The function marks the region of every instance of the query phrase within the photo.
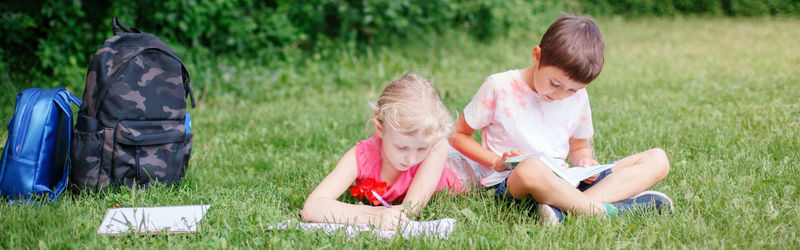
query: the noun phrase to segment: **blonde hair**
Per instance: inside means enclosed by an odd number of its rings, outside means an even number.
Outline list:
[[[408,72],[391,82],[382,92],[377,103],[372,105],[373,117],[385,127],[389,127],[398,133],[407,136],[422,135],[426,140],[435,141],[447,137],[453,128],[453,121],[447,109],[441,101],[435,89],[427,79],[417,74]]]

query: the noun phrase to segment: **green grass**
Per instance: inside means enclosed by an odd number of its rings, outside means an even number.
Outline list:
[[[800,245],[798,192],[800,137],[800,76],[800,47],[796,46],[800,19],[719,19],[679,18],[666,19],[597,19],[606,38],[607,56],[603,74],[588,87],[593,110],[597,156],[602,163],[654,147],[665,148],[673,168],[667,178],[653,188],[672,196],[677,210],[670,216],[626,217],[611,220],[569,216],[561,227],[540,227],[527,209],[496,201],[491,193],[481,189],[452,198],[439,192],[417,220],[453,217],[458,226],[448,240],[427,238],[382,240],[365,233],[350,241],[344,236],[299,231],[267,231],[266,226],[288,219],[297,219],[304,200],[350,146],[367,137],[368,101],[375,100],[384,84],[405,71],[416,71],[432,79],[452,112],[460,111],[488,74],[529,65],[531,49],[542,32],[520,33],[519,38],[477,42],[460,33],[398,45],[358,50],[328,50],[301,60],[260,65],[240,60],[186,55],[198,99],[205,88],[209,91],[199,108],[191,110],[195,137],[192,159],[186,181],[176,188],[156,188],[142,192],[125,189],[103,194],[64,194],[57,204],[32,207],[0,205],[0,248],[118,248],[277,247],[350,248],[377,247],[494,248],[539,246],[551,248],[794,248]],[[155,206],[197,204],[212,205],[198,234],[177,235],[104,237],[95,234],[106,209],[115,206]],[[1,115],[9,118],[14,94],[3,93]],[[26,84],[2,85],[7,89]],[[83,79],[81,71],[74,78]]]

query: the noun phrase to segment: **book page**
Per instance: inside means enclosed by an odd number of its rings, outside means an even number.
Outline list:
[[[117,235],[130,232],[142,234],[153,233],[159,233],[164,231],[172,233],[179,233],[196,232],[199,225],[210,205],[193,205],[189,206],[149,207],[138,207],[116,208],[108,209],[97,233],[102,234]]]
[[[399,234],[406,239],[419,236],[430,237],[435,237],[447,239],[455,227],[455,219],[451,218],[428,221],[409,221],[398,230],[396,231],[379,230],[367,225],[359,224],[354,225],[331,223],[296,223],[295,230],[319,230],[327,234],[332,234],[339,230],[344,230],[345,235],[349,238],[355,237],[359,232],[370,232],[385,238],[392,238],[395,234]],[[293,222],[289,220],[277,224],[269,226],[267,230],[284,230],[292,228]]]
[[[541,153],[534,153],[511,157],[505,160],[504,164],[513,170],[522,161],[530,157],[537,157],[546,165],[558,176],[566,181],[571,185],[577,187],[581,181],[614,166],[613,164],[584,167],[575,166],[571,167],[561,165],[559,161],[544,153],[540,152]]]
[[[508,168],[513,170],[520,162],[528,158],[532,157],[536,157],[543,161],[545,161],[545,157],[550,157],[545,154],[540,152],[541,153],[532,153],[511,157],[507,158],[504,162],[504,163]]]
[[[604,165],[588,166],[586,167],[574,166],[564,170],[573,180],[577,180],[579,182],[594,175],[602,172],[614,166],[613,164],[608,164]]]

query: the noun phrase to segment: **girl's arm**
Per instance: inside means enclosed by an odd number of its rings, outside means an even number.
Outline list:
[[[355,155],[355,147],[353,147],[342,157],[336,166],[323,180],[308,197],[300,214],[303,220],[310,222],[319,222],[349,224],[368,224],[381,227],[387,230],[393,230],[399,223],[407,220],[406,215],[401,211],[401,207],[391,209],[382,207],[377,207],[344,203],[337,200],[348,188],[355,180],[357,176],[357,169]]]
[[[428,202],[433,193],[434,193],[443,172],[447,158],[449,147],[446,139],[442,139],[434,145],[426,159],[422,161],[416,172],[402,203],[405,204],[411,204],[411,211],[405,211],[412,214],[422,211],[421,210]]]

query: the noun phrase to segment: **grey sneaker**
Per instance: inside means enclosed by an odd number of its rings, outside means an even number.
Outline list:
[[[537,204],[537,212],[540,224],[545,225],[559,225],[563,219],[563,212],[556,208],[545,204]]]
[[[610,204],[617,208],[617,214],[620,215],[628,213],[651,212],[655,212],[659,214],[671,214],[674,210],[673,202],[668,196],[660,192],[647,190],[647,191],[642,192],[633,197]]]

